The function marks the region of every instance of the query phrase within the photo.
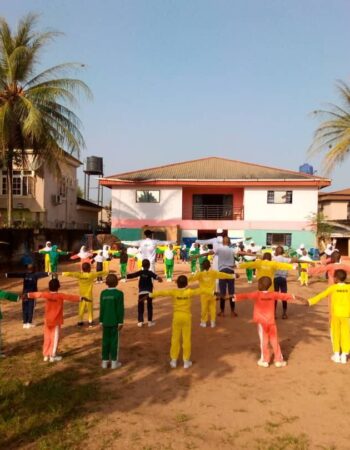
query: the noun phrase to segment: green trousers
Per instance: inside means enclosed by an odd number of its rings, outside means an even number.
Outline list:
[[[196,272],[197,266],[197,259],[192,259],[191,262],[191,271],[192,273]]]
[[[174,266],[174,262],[171,263],[173,264],[169,264],[165,263],[165,267],[166,277],[168,279],[172,279],[173,275]]]
[[[248,281],[252,281],[253,279],[254,269],[246,269],[246,273],[247,279]]]
[[[112,361],[118,361],[119,345],[119,331],[117,326],[103,326],[102,350],[102,360],[107,361],[111,360]]]
[[[127,272],[127,263],[122,263],[120,264],[121,278],[126,278]]]

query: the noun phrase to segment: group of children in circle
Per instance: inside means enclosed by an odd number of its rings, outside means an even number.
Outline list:
[[[45,255],[45,270],[37,273],[32,265],[24,272],[13,272],[5,275],[10,278],[23,278],[23,290],[21,296],[0,290],[0,299],[16,301],[22,298],[23,328],[32,328],[35,299],[45,299],[43,361],[56,362],[63,358],[57,354],[60,333],[63,322],[63,304],[65,300],[79,302],[79,327],[83,326],[84,315],[87,310],[89,327],[93,327],[93,282],[101,282],[105,276],[107,288],[101,292],[99,322],[102,326],[102,368],[119,368],[119,334],[124,322],[124,293],[117,288],[119,278],[108,270],[111,256],[120,257],[121,280],[139,278],[137,326],[144,327],[144,307],[146,301],[148,326],[153,328],[153,297],[171,297],[173,301],[172,333],[170,351],[170,367],[176,369],[182,344],[184,369],[192,367],[191,354],[192,298],[199,295],[201,299],[201,327],[205,328],[209,320],[211,329],[216,327],[216,302],[219,297],[221,306],[227,299],[232,303],[250,299],[254,301],[253,321],[257,324],[261,353],[257,363],[261,367],[268,368],[272,360],[271,345],[273,352],[273,363],[278,368],[286,366],[278,341],[275,311],[277,300],[283,301],[283,318],[287,318],[287,302],[295,300],[303,304],[313,305],[330,294],[330,327],[333,351],[332,361],[345,364],[350,350],[350,286],[345,282],[350,266],[342,263],[340,253],[334,248],[328,248],[328,258],[321,262],[312,260],[303,246],[297,250],[299,254],[293,258],[284,256],[284,248],[278,245],[273,254],[250,243],[248,249],[240,245],[231,246],[229,239],[211,240],[213,249],[205,248],[198,252],[200,241],[189,252],[191,270],[195,267],[193,262],[201,258],[200,270],[195,269],[190,276],[181,275],[176,279],[177,288],[153,291],[153,280],[163,281],[155,270],[158,247],[164,250],[166,279],[172,281],[176,248],[173,242],[153,240],[151,232],[146,230],[144,239],[140,241],[123,241],[124,247],[119,251],[114,251],[108,246],[94,253],[89,251],[83,246],[72,259],[80,259],[81,271],[63,272],[62,276],[72,277],[78,280],[80,293],[76,295],[60,293],[57,266],[59,255],[67,254],[49,243],[39,252]],[[294,269],[295,264],[300,264],[299,281],[306,286],[307,280],[304,274],[327,275],[329,284],[327,289],[309,300],[287,293],[287,272]],[[237,294],[229,290],[228,295],[218,293],[217,280],[223,280],[230,283],[240,276],[233,271],[237,266],[234,260],[240,259],[239,268],[246,269],[248,283],[252,282],[255,270],[258,290]],[[211,261],[207,258],[220,256],[220,247],[233,257],[231,270],[217,270],[211,267]],[[127,268],[128,258],[123,258],[129,246],[137,249],[143,257],[140,270],[128,273]],[[48,292],[38,292],[37,283],[39,279],[52,274]],[[90,271],[93,258],[96,265],[96,272]],[[200,287],[194,288],[187,285],[198,281]]]

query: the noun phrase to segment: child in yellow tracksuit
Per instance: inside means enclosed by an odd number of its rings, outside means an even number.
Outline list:
[[[234,274],[229,274],[221,272],[214,270],[210,270],[210,262],[208,259],[203,261],[202,266],[202,272],[198,272],[189,278],[189,282],[198,281],[200,288],[209,289],[213,292],[215,291],[216,281],[218,279],[232,279],[237,276]],[[211,294],[201,294],[201,318],[200,327],[206,327],[210,315],[211,326],[213,329],[216,325],[216,297]]]
[[[90,263],[84,262],[82,265],[82,272],[63,272],[62,275],[65,276],[76,278],[78,279],[79,283],[80,296],[88,300],[89,301],[82,300],[79,305],[79,320],[77,324],[79,326],[83,326],[84,315],[86,308],[88,313],[88,317],[89,327],[93,327],[93,287],[95,279],[106,276],[108,273],[103,271],[95,272],[91,273],[91,267]]]
[[[192,316],[191,311],[192,297],[203,294],[213,295],[213,291],[209,289],[197,288],[199,289],[192,289],[187,287],[188,283],[187,277],[184,275],[178,276],[177,283],[178,289],[162,290],[151,293],[149,297],[153,298],[162,296],[166,297],[170,295],[173,299],[173,305],[174,309],[172,327],[172,333],[170,355],[171,360],[169,365],[173,368],[176,368],[180,351],[181,337],[182,335],[183,358],[184,364],[184,368],[187,369],[191,367],[192,363],[190,359],[191,355],[191,334]]]
[[[348,355],[350,351],[350,328],[349,324],[350,314],[350,285],[345,283],[346,277],[346,272],[343,270],[336,270],[334,274],[334,279],[335,283],[317,295],[309,299],[308,302],[310,306],[315,304],[329,295],[331,295],[331,322],[330,326],[331,338],[333,350],[333,354],[331,358],[333,362],[338,363],[346,364]]]

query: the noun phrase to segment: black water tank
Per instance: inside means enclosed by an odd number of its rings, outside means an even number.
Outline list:
[[[86,162],[85,172],[92,175],[103,175],[103,159],[102,157],[90,156],[91,157],[87,157]]]

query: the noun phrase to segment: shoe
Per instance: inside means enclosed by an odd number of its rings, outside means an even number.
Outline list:
[[[28,323],[24,323],[23,325],[23,329],[25,329],[30,328],[28,326],[29,324]]]
[[[92,328],[93,326],[93,322],[89,322],[88,325],[89,328]]]
[[[43,359],[44,362],[48,362],[49,360],[49,356],[44,356]]]
[[[215,328],[216,326],[216,322],[215,321],[211,321],[211,328]]]
[[[288,317],[286,313],[283,313],[282,318],[283,319],[288,319]]]
[[[331,360],[336,363],[340,363],[341,361],[341,359],[339,353],[335,353],[331,356]]]
[[[201,327],[205,328],[207,326],[206,322],[201,321],[200,323],[200,327]]]
[[[117,369],[121,367],[122,365],[122,363],[118,361],[111,361],[111,369]]]
[[[125,283],[127,281],[124,277],[121,281]]]
[[[347,362],[347,357],[348,355],[344,353],[342,353],[340,359],[340,361],[342,364],[346,364]]]
[[[252,281],[248,281],[248,284],[252,284]]]
[[[269,363],[261,359],[257,361],[257,365],[261,367],[267,368],[269,367]]]
[[[36,324],[32,323],[28,323],[27,326],[27,328],[32,328],[36,327]]]
[[[102,369],[107,369],[108,367],[108,365],[109,361],[107,360],[102,360],[102,364],[101,365]]]
[[[141,328],[142,326],[143,328],[144,323],[143,322],[139,322],[138,321],[137,326]]]
[[[154,321],[148,321],[148,327],[152,327],[156,325],[156,322]]]
[[[85,324],[82,322],[78,322],[77,325],[79,327],[81,327]]]
[[[170,367],[174,369],[177,367],[177,360],[171,360],[170,363]]]
[[[192,361],[188,360],[186,361],[184,361],[184,369],[189,369],[192,365]]]
[[[286,366],[287,364],[287,362],[285,361],[276,361],[274,364],[276,368],[281,368]]]
[[[168,282],[169,282],[173,281],[170,279],[165,280]]]
[[[51,363],[56,362],[58,362],[62,360],[62,356],[51,356],[49,359],[50,364]]]

